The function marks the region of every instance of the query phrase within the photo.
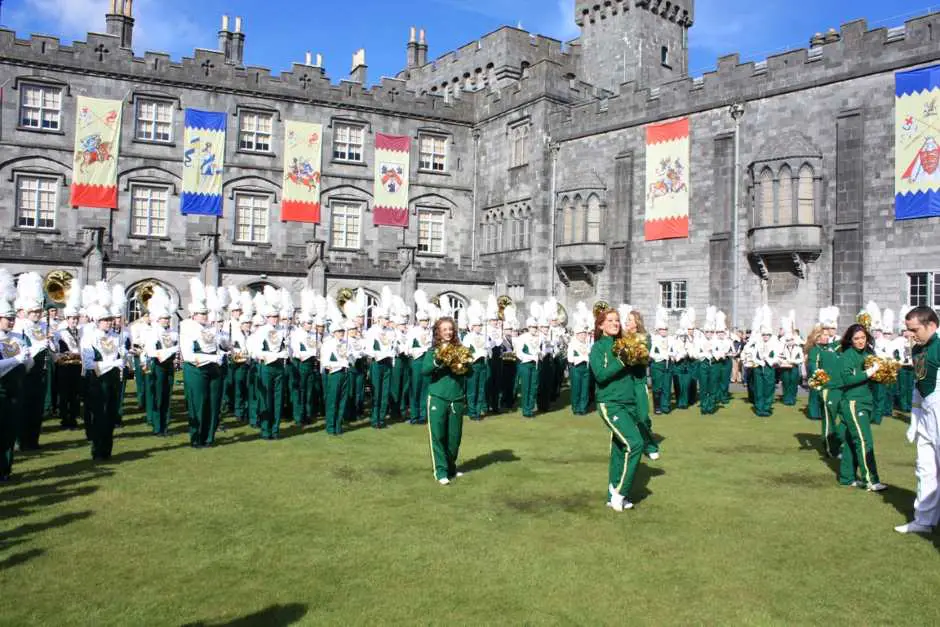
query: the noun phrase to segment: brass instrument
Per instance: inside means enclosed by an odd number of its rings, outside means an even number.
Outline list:
[[[139,304],[142,309],[146,309],[146,306],[154,292],[154,284],[151,282],[147,282],[138,286],[135,290],[135,299]]]
[[[504,318],[504,312],[506,307],[513,305],[513,300],[507,295],[503,295],[498,297],[497,301],[498,311],[498,319],[502,321]]]
[[[81,355],[77,353],[64,353],[66,354],[61,354],[56,357],[56,364],[60,366],[67,366],[82,365],[82,360]]]
[[[66,303],[67,293],[71,285],[73,278],[71,274],[63,270],[57,270],[51,272],[46,275],[43,286],[46,296],[49,301],[58,305],[63,305]]]
[[[354,299],[355,295],[353,290],[349,288],[341,288],[337,293],[336,300],[337,306],[342,312],[345,303],[353,299]]]

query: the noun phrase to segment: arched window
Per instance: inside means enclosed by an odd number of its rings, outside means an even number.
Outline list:
[[[572,241],[575,242],[583,242],[584,238],[585,216],[584,217],[585,207],[582,199],[579,195],[574,198]]]
[[[459,312],[465,308],[467,304],[466,299],[458,294],[450,292],[439,294],[438,300],[443,311],[449,311],[456,321],[457,320]]]
[[[799,170],[798,189],[798,222],[801,224],[815,224],[815,201],[814,194],[815,188],[813,167],[805,165]]]
[[[562,204],[564,216],[563,227],[563,236],[562,241],[565,243],[571,243],[573,240],[574,211],[572,202],[567,196],[563,200]]]
[[[777,218],[776,223],[782,225],[793,224],[793,182],[791,169],[785,164],[780,170],[778,179]]]
[[[526,248],[530,247],[531,227],[531,210],[528,206],[522,217],[522,247]]]
[[[588,200],[587,209],[587,241],[593,242],[597,242],[601,240],[601,210],[599,198],[592,194]]]
[[[775,223],[774,216],[774,192],[773,188],[774,184],[773,174],[769,168],[765,168],[760,175],[760,214],[759,226],[770,226]]]

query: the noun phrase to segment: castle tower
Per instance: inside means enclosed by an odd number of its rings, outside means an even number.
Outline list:
[[[133,15],[133,0],[111,0],[110,5],[110,9],[106,16],[106,21],[107,33],[120,38],[120,47],[130,49],[132,45],[134,20]]]
[[[579,42],[581,53],[579,78],[596,86],[617,92],[621,83],[635,81],[639,87],[653,87],[688,75],[688,31],[693,21],[694,0],[610,0],[602,3],[595,0],[576,0],[575,20],[581,29]]]

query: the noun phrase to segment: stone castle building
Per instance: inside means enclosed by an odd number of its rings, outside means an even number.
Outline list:
[[[374,296],[386,285],[409,299],[417,287],[456,306],[495,292],[522,302],[555,294],[568,308],[578,300],[634,303],[650,316],[659,302],[674,310],[718,305],[746,326],[755,306],[765,301],[779,310],[794,308],[804,326],[822,305],[839,305],[845,322],[870,298],[893,308],[903,303],[940,305],[939,219],[894,222],[894,72],[940,61],[940,12],[869,32],[862,20],[811,38],[810,46],[743,65],[736,54],[718,59],[717,69],[697,78],[688,76],[688,33],[693,21],[693,0],[577,0],[574,16],[582,35],[567,44],[507,26],[430,62],[424,31],[410,34],[403,71],[367,89],[364,56],[358,53],[350,76],[334,84],[312,56],[279,75],[245,64],[246,38],[240,19],[223,21],[218,50],[199,50],[178,62],[154,51],[134,56],[131,0],[113,0],[105,34],[88,33],[86,41],[64,46],[56,37],[0,31],[0,145],[0,262],[12,271],[66,272],[86,282],[106,278],[126,284],[132,298],[143,284],[161,282],[185,302],[189,276],[219,285],[299,287],[308,285],[334,295],[344,288],[364,287]],[[684,116],[690,118],[690,223],[689,238],[644,242],[645,125]],[[116,211],[70,206],[77,95],[124,100]],[[228,113],[223,218],[179,214],[184,109],[190,107]],[[322,218],[318,225],[280,222],[285,119],[323,123]],[[409,228],[372,226],[374,135],[378,132],[412,137]]]

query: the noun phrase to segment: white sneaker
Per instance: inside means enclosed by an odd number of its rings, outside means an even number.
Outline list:
[[[455,478],[459,478],[464,476],[464,473],[458,471],[455,475]]]
[[[929,526],[919,524],[912,521],[911,522],[901,525],[895,527],[894,530],[899,533],[904,534],[915,533],[920,534],[924,534],[932,532],[933,528]]]
[[[873,484],[868,484],[867,490],[871,492],[879,492],[887,489],[888,487],[887,485],[880,483],[875,483]]]
[[[852,488],[859,487],[861,486],[861,482],[857,481],[853,481],[852,483],[848,484],[839,484],[843,487],[847,487]]]
[[[618,500],[610,501],[606,503],[607,507],[611,508],[616,512],[622,512],[631,509],[635,506],[630,502],[622,499]]]
[[[648,458],[653,461],[660,459],[661,455],[659,452],[652,452],[648,454]]]
[[[445,477],[438,480],[438,483],[443,486],[445,486],[450,484],[450,480],[449,479]]]

